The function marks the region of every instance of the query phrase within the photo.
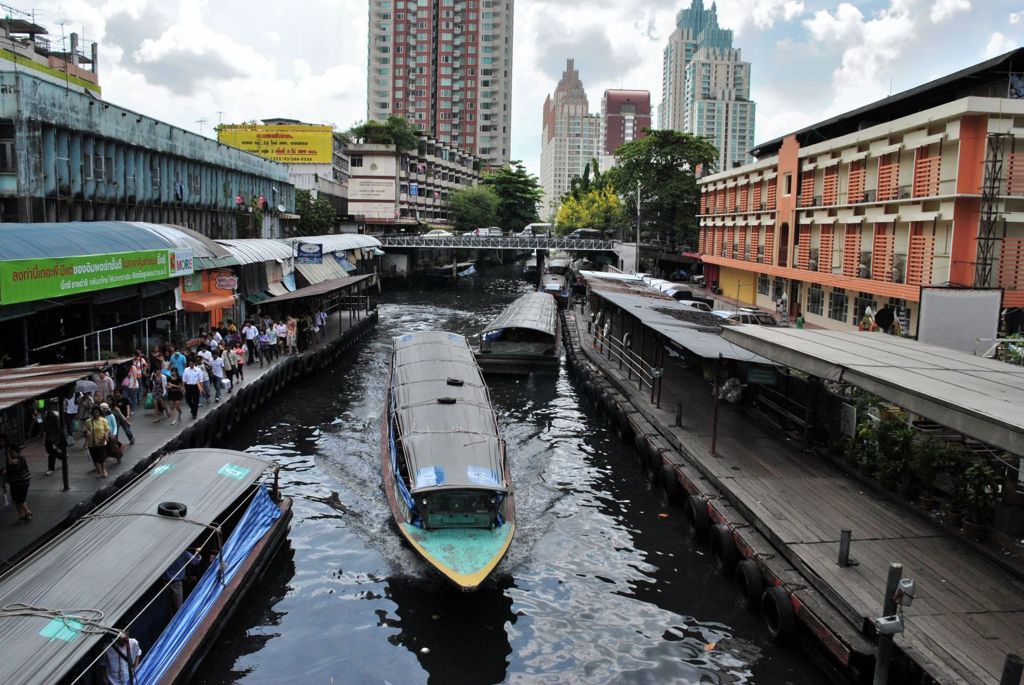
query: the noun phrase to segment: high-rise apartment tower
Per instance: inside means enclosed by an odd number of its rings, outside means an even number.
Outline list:
[[[600,160],[602,148],[601,129],[601,117],[596,114],[590,114],[588,100],[582,81],[572,59],[568,59],[565,70],[553,93],[546,98],[543,107],[543,123],[540,179],[544,192],[542,215],[545,219],[556,211],[573,178],[582,176],[586,165],[593,159]]]
[[[488,166],[501,166],[509,160],[510,141],[513,20],[514,0],[369,0],[369,25],[367,111],[369,119],[381,121],[392,115],[403,116],[440,142],[448,143],[482,158]]]
[[[715,3],[706,10],[702,0],[693,0],[692,5],[676,14],[676,27],[663,54],[663,98],[659,111],[659,128],[679,130],[708,138],[719,150],[718,170],[724,170],[751,160],[748,150],[753,147],[755,104],[750,98],[750,64],[741,60],[741,50],[732,47],[732,31],[719,27]]]
[[[601,122],[602,155],[601,162],[601,170],[607,170],[616,164],[614,154],[621,145],[646,137],[646,132],[651,126],[651,100],[649,90],[640,90],[609,89],[605,91],[602,101]]]

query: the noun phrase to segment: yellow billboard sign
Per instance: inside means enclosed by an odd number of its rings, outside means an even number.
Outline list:
[[[328,164],[332,162],[333,140],[333,127],[322,125],[304,125],[282,124],[266,125],[244,124],[242,125],[221,125],[218,129],[218,141],[271,160],[289,164]]]

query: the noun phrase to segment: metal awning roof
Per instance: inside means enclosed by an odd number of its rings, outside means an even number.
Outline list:
[[[52,258],[176,248],[175,243],[158,233],[147,229],[145,225],[127,222],[100,221],[96,222],[28,223],[0,223],[0,261],[27,259]]]
[[[240,265],[257,263],[278,260],[290,260],[293,256],[293,248],[288,242],[270,239],[224,239],[215,241],[227,249],[235,258]]]
[[[1016,455],[1024,455],[1024,367],[1009,364],[903,338],[876,333],[741,326],[724,330],[722,336],[738,345],[788,366],[822,378],[850,383],[907,410],[978,440]]]
[[[382,243],[378,239],[372,236],[360,234],[331,234],[329,235],[311,236],[296,238],[290,238],[285,241],[290,244],[296,242],[322,244],[324,253],[340,252],[356,249],[363,249],[382,248]]]
[[[508,328],[515,328],[535,330],[553,336],[557,333],[557,303],[551,295],[538,292],[530,292],[516,299],[484,329],[482,333]]]
[[[110,360],[67,363],[63,364],[39,365],[6,369],[0,369],[0,411],[26,401],[51,393],[70,383],[85,378],[107,364],[116,365],[128,361],[128,358]]]
[[[337,261],[332,257],[326,255],[320,264],[307,264],[295,263],[295,270],[300,274],[308,281],[310,285],[315,285],[322,282],[343,278],[348,274]]]
[[[263,300],[260,304],[275,304],[286,301],[327,294],[341,288],[350,286],[372,277],[375,274],[363,274],[365,275],[351,276],[319,282],[319,283],[302,288]]]
[[[487,387],[472,352],[463,336],[440,331],[427,331],[400,336],[394,340],[392,388],[398,433],[411,476],[413,493],[446,488],[481,488],[505,490],[510,486],[505,481],[501,442]],[[437,399],[447,397],[455,401],[441,404]],[[457,379],[462,384],[449,384],[449,379]]]
[[[703,358],[717,358],[720,353],[725,359],[764,364],[772,363],[767,359],[739,348],[723,338],[722,330],[740,325],[720,318],[712,314],[681,305],[667,296],[651,293],[643,295],[616,291],[592,288],[593,293],[638,318],[642,324],[666,337],[677,345]]]
[[[191,449],[168,455],[154,468],[32,556],[0,578],[0,608],[19,603],[54,611],[96,610],[102,625],[120,624],[127,613],[195,539],[213,534],[201,527],[224,519],[224,511],[262,476],[273,462],[240,452],[220,449]],[[0,682],[29,684],[57,682],[101,641],[110,642],[110,637],[74,629],[74,622],[35,616],[5,616],[0,622],[0,641],[8,658],[0,660]],[[161,502],[181,502],[187,506],[187,520],[155,515]]]
[[[169,225],[135,222],[134,225],[141,227],[164,238],[175,246],[192,249],[197,269],[209,269],[218,267],[234,265],[238,263],[229,250],[212,239],[188,228],[176,225]]]

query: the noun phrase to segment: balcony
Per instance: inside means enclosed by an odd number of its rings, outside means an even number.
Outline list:
[[[892,281],[893,283],[902,284],[906,282],[907,253],[895,253],[893,256]]]
[[[858,267],[858,278],[871,278],[872,251],[861,251]]]

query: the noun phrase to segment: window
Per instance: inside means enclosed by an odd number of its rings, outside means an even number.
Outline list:
[[[807,299],[807,313],[818,315],[823,315],[823,307],[824,295],[822,286],[817,283],[811,283],[808,290]]]
[[[15,146],[15,142],[12,138],[11,140],[0,140],[0,172],[16,172]]]
[[[783,182],[783,195],[788,196],[792,194],[792,176],[791,172],[784,175]]]
[[[767,274],[761,274],[758,276],[757,289],[758,294],[765,295],[769,295],[770,291],[770,285],[769,278]]]
[[[363,156],[353,156],[350,160],[350,167],[363,167]]]
[[[848,315],[848,297],[845,289],[839,288],[835,288],[830,292],[828,318],[838,321],[846,322]]]
[[[785,292],[785,280],[780,277],[775,277],[774,282],[773,280],[772,296],[773,301],[777,302],[782,299],[782,297]]]
[[[866,307],[871,307],[873,313],[878,310],[877,302],[873,295],[868,293],[859,292],[854,300],[854,310],[852,314],[854,318],[853,324],[858,325],[860,318],[864,314]]]

